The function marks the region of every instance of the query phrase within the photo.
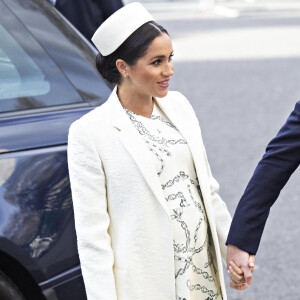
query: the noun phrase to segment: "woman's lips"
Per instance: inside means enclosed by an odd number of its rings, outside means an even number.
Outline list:
[[[164,88],[168,88],[169,86],[169,80],[164,80],[166,81],[157,82],[160,87]]]

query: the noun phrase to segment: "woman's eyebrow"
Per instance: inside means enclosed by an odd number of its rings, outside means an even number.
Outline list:
[[[149,60],[157,59],[160,58],[164,58],[167,56],[163,55],[159,55],[154,57],[153,57],[150,59]],[[172,55],[173,51],[172,51],[170,55]]]
[[[156,59],[159,58],[164,58],[166,56],[162,55],[159,55],[161,56],[156,56],[151,58],[150,60]]]

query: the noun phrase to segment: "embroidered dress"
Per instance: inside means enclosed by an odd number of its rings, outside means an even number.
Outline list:
[[[222,300],[222,295],[219,280],[214,248],[211,239],[208,222],[199,184],[194,165],[194,162],[187,142],[178,130],[171,122],[155,102],[151,117],[147,118],[136,114],[129,110],[124,108],[129,118],[144,140],[149,150],[153,155],[153,162],[155,166],[167,204],[172,222],[175,273],[176,293],[176,300]]]

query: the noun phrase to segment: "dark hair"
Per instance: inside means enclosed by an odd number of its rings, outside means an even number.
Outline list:
[[[153,21],[150,21],[141,26],[128,37],[113,53],[107,56],[102,56],[100,52],[96,58],[96,67],[98,71],[104,79],[113,84],[119,84],[121,81],[121,75],[116,66],[116,61],[120,59],[124,60],[128,65],[132,66],[136,64],[137,60],[143,56],[146,52],[153,40],[157,37],[164,33],[168,34],[167,30]]]

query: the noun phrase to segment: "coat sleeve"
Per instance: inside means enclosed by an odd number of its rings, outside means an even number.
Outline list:
[[[219,241],[220,248],[223,261],[226,262],[227,255],[227,251],[226,240],[229,230],[230,226],[232,220],[226,204],[221,198],[219,194],[219,185],[216,179],[212,175],[210,167],[208,161],[205,149],[204,147],[204,154],[206,163],[206,167],[208,171],[208,175],[209,179],[211,194],[211,199],[216,223],[216,227]]]
[[[75,224],[77,237],[78,249],[83,277],[87,294],[88,300],[117,300],[115,282],[113,271],[114,258],[108,229],[110,222],[107,203],[106,190],[105,175],[100,157],[92,140],[88,133],[82,126],[78,120],[71,125],[69,132],[68,147],[68,162],[75,219]]]
[[[248,184],[244,193],[237,207],[227,240],[227,244],[231,244],[236,246],[243,250],[253,254],[257,252],[266,221],[271,207],[279,196],[281,190],[285,185],[292,174],[298,166],[300,162],[300,102],[297,102],[295,108],[282,128],[274,139],[268,144],[265,154],[257,166],[251,179]]]
[[[217,181],[213,176],[208,161],[206,151],[204,145],[203,146],[203,153],[206,165],[207,172],[210,186],[211,198],[212,207],[214,212],[216,227],[220,248],[221,253],[223,261],[226,262],[227,251],[226,240],[229,230],[231,222],[231,217],[226,204],[219,195],[219,185]],[[194,121],[194,125],[199,128],[201,135],[201,132],[198,119],[193,108],[187,99],[182,95],[181,95],[185,100],[187,106],[191,114]],[[202,144],[203,144],[202,137],[200,137]]]

